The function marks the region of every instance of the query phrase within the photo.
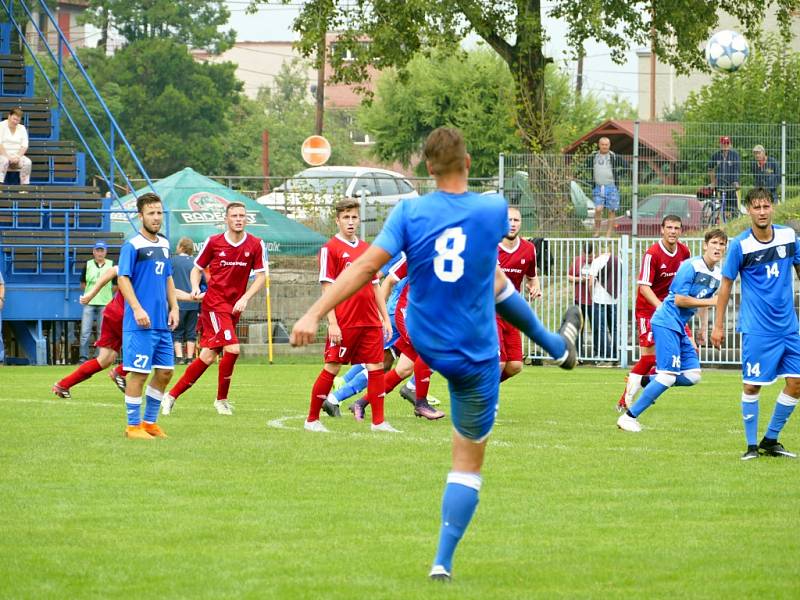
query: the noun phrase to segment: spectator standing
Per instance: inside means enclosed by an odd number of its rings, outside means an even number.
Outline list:
[[[590,323],[592,314],[592,293],[593,281],[590,273],[592,261],[594,257],[594,247],[592,243],[588,243],[584,248],[582,253],[574,259],[568,270],[568,280],[574,283],[574,304],[579,305],[585,324]],[[578,348],[581,348],[585,354],[583,331],[579,335]]]
[[[101,331],[103,311],[106,305],[110,302],[115,291],[116,281],[114,280],[104,286],[90,302],[84,306],[82,316],[81,325],[79,359],[81,364],[89,359],[89,341],[95,321],[98,335]],[[96,242],[92,250],[93,258],[87,261],[81,273],[81,287],[83,291],[91,289],[104,272],[113,267],[113,261],[107,258],[107,244],[101,240]]]
[[[778,203],[778,198],[777,189],[781,180],[781,171],[778,162],[773,158],[767,156],[764,146],[760,145],[756,145],[753,149],[753,160],[751,163],[751,173],[753,176],[755,188],[763,188],[769,191],[773,203]]]
[[[720,203],[722,218],[726,220],[735,215],[738,209],[738,192],[740,185],[741,161],[738,153],[731,146],[731,138],[727,136],[720,136],[720,150],[716,151],[709,159],[707,167],[711,185],[715,190],[715,196]]]
[[[189,364],[195,355],[197,333],[196,333],[199,314],[199,303],[182,301],[178,303],[179,309],[179,320],[177,328],[172,332],[176,363],[181,361],[185,364]],[[194,249],[193,241],[187,237],[182,237],[178,242],[176,249],[177,254],[171,258],[173,274],[173,279],[176,289],[191,293],[192,288],[190,276],[194,263],[193,257]],[[205,288],[205,279],[202,275],[201,290]],[[183,346],[184,342],[186,346],[186,355],[183,354]]]
[[[603,137],[598,140],[598,150],[589,157],[592,170],[593,192],[593,201],[595,205],[594,224],[594,237],[600,236],[601,222],[604,207],[606,208],[607,218],[607,235],[612,236],[614,228],[614,220],[620,205],[619,183],[626,162],[611,150],[611,143],[608,137]]]
[[[8,169],[19,170],[20,174],[20,183],[24,185],[29,184],[32,167],[32,161],[25,155],[29,145],[28,135],[26,129],[21,123],[24,112],[16,106],[9,111],[8,118],[0,123],[0,183],[4,182]]]
[[[5,297],[6,293],[5,284],[2,272],[0,268],[0,367],[5,363],[5,354],[3,337],[2,330],[2,312],[4,308],[5,304]]]
[[[603,359],[617,359],[617,297],[619,262],[618,257],[610,252],[605,252],[595,257],[591,263],[589,274],[593,283],[592,292],[593,343],[596,357]]]

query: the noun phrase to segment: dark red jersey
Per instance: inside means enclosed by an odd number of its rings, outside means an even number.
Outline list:
[[[224,232],[207,238],[202,250],[194,262],[196,266],[202,269],[208,268],[211,275],[202,305],[204,310],[232,314],[234,305],[245,293],[251,273],[265,271],[267,263],[266,249],[261,239],[246,233],[244,238],[236,244],[230,242]]]
[[[502,243],[498,244],[498,263],[508,279],[511,281],[517,291],[521,291],[521,289],[524,277],[532,278],[536,276],[536,253],[535,246],[530,242],[521,238],[517,238],[517,243],[514,248],[510,249],[506,248]]]
[[[357,292],[348,299],[336,306],[335,313],[338,324],[340,328],[350,327],[381,326],[381,321],[375,296],[374,284],[380,282],[377,278],[365,285]],[[353,242],[349,242],[338,235],[333,236],[320,250],[319,259],[320,268],[319,279],[321,283],[333,283],[339,275],[369,248],[369,243],[358,239]]]

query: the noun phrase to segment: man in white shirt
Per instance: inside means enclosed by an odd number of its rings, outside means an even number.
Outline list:
[[[23,112],[21,108],[16,107],[10,109],[7,120],[0,122],[0,183],[4,182],[8,169],[20,171],[20,184],[29,185],[32,166],[32,161],[24,154],[27,152],[29,143],[26,129],[21,123]]]
[[[619,260],[616,255],[607,251],[601,253],[595,257],[590,266],[591,281],[593,281],[592,294],[592,325],[595,356],[602,359],[617,359],[617,304]]]

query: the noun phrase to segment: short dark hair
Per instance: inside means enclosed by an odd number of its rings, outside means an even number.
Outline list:
[[[9,110],[8,114],[9,118],[11,115],[15,115],[21,118],[23,117],[24,113],[21,107],[14,107]]]
[[[669,215],[664,216],[661,223],[661,227],[665,226],[666,222],[677,222],[682,225],[682,221],[681,217],[673,214],[669,214]]]
[[[348,210],[355,208],[360,208],[360,203],[358,199],[352,198],[342,198],[336,202],[334,206],[336,218],[342,213]]]
[[[707,231],[704,236],[704,242],[707,243],[713,239],[718,238],[727,243],[728,239],[727,233],[721,229],[718,228]]]
[[[772,197],[769,191],[762,187],[756,187],[750,189],[746,195],[745,200],[746,206],[751,206],[755,200],[769,200],[772,204]]]
[[[429,166],[432,175],[444,175],[455,172],[460,172],[466,169],[466,159],[467,155],[465,142],[462,134],[458,129],[450,127],[439,127],[431,132],[426,139],[423,151],[423,158]]]
[[[246,210],[246,206],[243,202],[235,201],[234,201],[227,204],[225,210],[225,215],[227,216],[232,208],[236,208],[240,207]]]
[[[156,203],[163,203],[160,197],[156,194],[152,192],[148,192],[143,194],[137,198],[137,212],[142,213],[145,206]]]

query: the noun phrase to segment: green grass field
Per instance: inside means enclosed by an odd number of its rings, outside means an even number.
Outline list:
[[[179,401],[173,414],[160,420],[170,439],[139,442],[125,440],[122,396],[102,373],[74,389],[72,401],[56,400],[48,389],[70,367],[0,368],[0,419],[3,424],[0,466],[0,598],[134,598],[149,595],[190,598],[763,598],[800,597],[800,525],[799,461],[763,458],[745,463],[738,460],[744,446],[739,407],[739,374],[734,371],[709,371],[696,388],[671,390],[641,419],[646,431],[637,435],[617,431],[613,407],[623,387],[621,370],[582,368],[570,374],[554,368],[530,368],[502,386],[500,415],[487,456],[480,507],[457,553],[451,586],[432,584],[426,578],[437,540],[441,494],[449,464],[450,421],[428,422],[413,418],[408,404],[395,393],[387,397],[387,417],[403,435],[374,434],[351,418],[325,419],[333,434],[311,434],[301,430],[311,385],[320,365],[238,365],[232,388],[236,416],[220,417],[212,408],[217,372],[213,369]],[[777,385],[762,391],[760,433],[765,427],[779,389]],[[797,415],[780,438],[790,450],[800,450]],[[435,376],[432,394],[446,399],[442,378]]]

